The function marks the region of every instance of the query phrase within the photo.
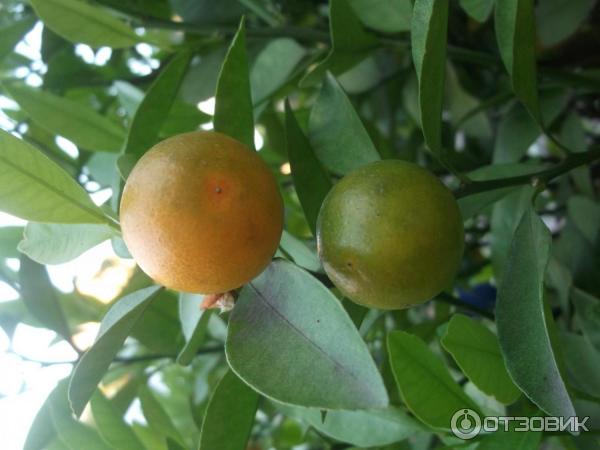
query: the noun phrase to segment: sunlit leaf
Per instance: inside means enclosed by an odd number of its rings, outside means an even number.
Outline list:
[[[74,43],[81,43],[96,47],[106,46],[114,48],[130,47],[142,40],[131,27],[102,8],[80,0],[29,0],[42,22],[57,34]]]
[[[92,201],[83,188],[79,185],[60,167],[40,152],[30,145],[7,132],[0,130],[0,210],[7,212],[27,220],[57,223],[104,223],[108,221],[104,214]]]
[[[64,312],[59,304],[56,292],[51,282],[46,269],[44,266],[33,261],[23,254],[20,259],[19,278],[21,289],[21,297],[30,313],[44,326],[55,331],[62,337],[70,337],[71,335]]]
[[[179,431],[175,426],[173,422],[163,407],[148,387],[144,386],[140,389],[139,396],[143,414],[151,428],[166,437],[174,440],[178,443],[183,445],[184,441]]]
[[[199,294],[180,293],[179,298],[179,314],[182,327],[186,342],[179,354],[177,360],[178,363],[184,365],[190,364],[196,353],[203,344],[207,333],[209,321],[213,310],[202,310],[201,307],[203,296]]]
[[[69,386],[69,400],[73,411],[76,415],[80,415],[115,356],[121,348],[126,338],[135,324],[140,318],[155,296],[160,292],[161,288],[157,286],[151,286],[123,297],[115,303],[107,313],[102,321],[100,329],[93,345],[80,360],[73,372]]]
[[[248,57],[246,52],[245,23],[243,18],[233,39],[220,71],[216,89],[215,100],[214,129],[242,142],[250,148],[254,149],[254,131],[252,99],[248,61]]]
[[[73,418],[57,408],[55,404],[53,403],[49,404],[50,415],[60,441],[70,450],[81,450],[83,447],[87,450],[111,450],[114,448],[109,445],[101,438],[96,430],[90,426]]]
[[[116,235],[116,231],[107,225],[97,224],[53,224],[30,222],[26,227],[23,235],[23,239],[19,244],[18,249],[35,261],[44,264],[58,264],[70,261],[96,245],[107,240]]]
[[[0,60],[10,53],[27,32],[29,30],[33,27],[35,21],[34,17],[28,16],[27,17],[0,28]]]
[[[51,415],[50,407],[53,406],[55,416],[60,411],[70,413],[67,396],[68,383],[68,379],[62,379],[50,393],[36,414],[30,427],[22,450],[45,450],[47,446],[56,436],[56,430]]]
[[[164,113],[170,110],[172,106],[180,85],[189,63],[191,55],[185,51],[176,55],[162,71],[149,88],[137,109],[130,125],[124,149],[124,154],[119,160],[119,168],[122,175],[127,176],[139,158],[153,146],[158,139],[160,130],[168,115]]]
[[[133,431],[116,408],[112,404],[100,391],[96,391],[91,399],[90,404],[94,422],[101,436],[110,446],[116,450],[146,450]]]
[[[9,94],[32,119],[49,132],[62,136],[72,141],[83,149],[113,152],[118,152],[122,147],[125,137],[123,128],[85,105],[66,98],[60,97],[40,89],[18,84],[7,84],[3,85]]]

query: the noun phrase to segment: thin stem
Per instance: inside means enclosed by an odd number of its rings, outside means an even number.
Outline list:
[[[474,312],[484,317],[494,320],[494,314],[482,308],[466,303],[450,294],[442,291],[435,299],[452,305],[461,308]]]
[[[326,30],[294,26],[278,26],[280,27],[247,28],[246,33],[249,38],[265,38],[288,37],[304,42],[330,44],[330,33]],[[237,27],[225,26],[214,26],[208,27],[186,22],[176,22],[152,17],[131,15],[132,19],[141,26],[182,31],[192,34],[208,37],[220,34],[227,36],[233,36],[237,30]],[[499,57],[493,54],[460,47],[453,45],[447,45],[447,53],[450,58],[459,61],[495,68],[503,67]],[[540,73],[548,78],[569,84],[575,84],[596,90],[600,88],[600,79],[575,72],[568,72],[557,69],[540,67]],[[381,44],[403,49],[411,49],[410,39],[377,35]]]
[[[134,20],[138,22],[143,26],[181,31],[191,34],[199,35],[208,37],[217,34],[221,34],[227,36],[232,36],[237,32],[237,27],[227,26],[214,26],[208,27],[186,22],[178,22],[150,17],[135,17]],[[246,35],[249,37],[260,38],[283,37],[289,37],[306,42],[329,42],[329,33],[326,31],[302,27],[286,26],[284,27],[252,28],[246,28]]]
[[[139,355],[128,357],[114,357],[113,362],[125,364],[131,364],[141,362],[163,359],[168,359],[173,360],[177,358],[177,355],[163,354],[148,354],[144,355]],[[43,367],[68,364],[76,364],[80,358],[71,360],[53,361],[47,361],[31,358],[9,349],[9,353],[13,354],[24,361],[40,364]],[[208,347],[199,349],[196,354],[198,355],[203,354],[218,353],[223,351],[223,346],[215,346],[213,347]],[[80,356],[84,352],[78,351]],[[76,351],[78,350],[74,347]]]
[[[561,162],[548,169],[536,172],[526,175],[496,179],[481,181],[474,181],[464,185],[455,192],[455,196],[459,198],[483,192],[507,187],[530,184],[535,185],[541,183],[546,183],[582,165],[590,163],[600,158],[600,147],[599,147],[584,153],[572,153]]]

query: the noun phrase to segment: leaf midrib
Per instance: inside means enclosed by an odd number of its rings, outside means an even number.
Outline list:
[[[284,322],[304,340],[317,350],[318,352],[322,354],[337,367],[338,367],[346,373],[364,390],[365,386],[370,393],[372,388],[368,384],[362,383],[358,377],[349,369],[335,359],[316,343],[303,333],[302,330],[295,325],[289,320],[267,300],[265,296],[250,282],[248,285],[257,294],[258,298]],[[375,393],[374,398],[379,397]]]
[[[69,114],[81,123],[95,130],[100,134],[108,134],[118,140],[123,140],[124,136],[120,127],[109,120],[93,111],[89,110],[83,106],[65,98],[56,96],[56,98],[63,102],[67,106],[59,107],[58,109]],[[49,100],[51,94],[40,90],[40,98],[43,99],[42,104],[49,109],[56,109],[53,100]],[[29,95],[29,92],[25,93],[25,91],[34,91],[34,89],[22,89],[16,88],[21,91],[20,96],[30,97],[25,101],[31,103],[36,101]],[[74,109],[79,109],[80,105],[82,114],[78,114]],[[107,126],[100,126],[101,122]],[[12,92],[10,88],[8,92]],[[91,116],[97,116],[92,118]]]
[[[69,196],[59,189],[56,188],[44,180],[37,177],[23,168],[22,166],[15,164],[0,153],[0,161],[4,162],[7,165],[15,169],[22,174],[30,178],[55,194],[71,203],[86,212],[92,216],[102,220],[102,223],[108,223],[108,222],[105,216],[98,213],[92,209]]]

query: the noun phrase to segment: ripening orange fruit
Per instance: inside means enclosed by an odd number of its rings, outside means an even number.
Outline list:
[[[258,154],[239,142],[221,133],[203,131],[182,134],[171,137],[155,145],[137,163],[126,182],[120,204],[120,218],[123,236],[129,250],[141,269],[158,283],[175,290],[207,294],[222,293],[239,287],[259,274],[269,263],[278,246],[283,226],[283,204],[275,178]]]
[[[414,164],[397,160],[386,160],[369,164],[347,175],[333,187],[323,202],[317,224],[317,241],[319,254],[327,275],[343,294],[359,304],[380,309],[399,309],[427,301],[450,285],[458,269],[463,251],[464,233],[461,215],[453,194],[430,172]]]

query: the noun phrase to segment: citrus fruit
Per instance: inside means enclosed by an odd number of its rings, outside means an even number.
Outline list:
[[[328,276],[344,295],[359,304],[380,309],[399,309],[426,301],[450,285],[459,266],[463,249],[463,226],[458,206],[451,192],[430,172],[414,164],[397,160],[386,160],[369,164],[347,175],[333,187],[326,197],[320,211],[317,227],[317,240],[319,255]]]
[[[176,290],[209,294],[226,292],[242,285],[258,275],[269,263],[278,246],[283,226],[283,204],[275,178],[258,154],[239,142],[221,133],[204,131],[181,134],[171,137],[155,145],[139,160],[127,179],[121,200],[120,217],[123,237],[130,252],[142,270],[158,283]]]

